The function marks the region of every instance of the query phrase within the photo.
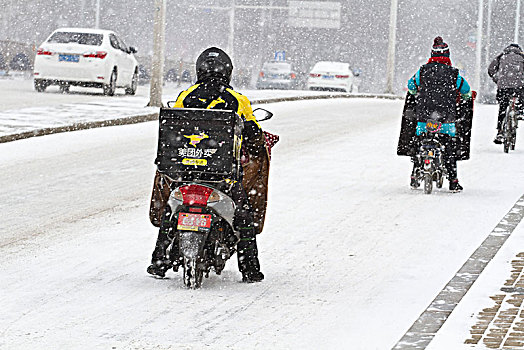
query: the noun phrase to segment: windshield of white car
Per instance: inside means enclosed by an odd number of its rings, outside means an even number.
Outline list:
[[[269,68],[281,70],[291,70],[291,64],[283,62],[267,62],[263,64],[263,69],[269,69]]]
[[[292,71],[291,64],[283,62],[265,62],[262,68],[262,71],[267,72],[284,74],[282,73],[289,73]]]
[[[103,39],[103,34],[88,33],[68,32],[56,32],[49,38],[48,43],[75,43],[84,45],[101,46]]]
[[[349,66],[347,63],[337,62],[318,62],[311,71],[331,71],[342,72],[347,71],[349,70]]]

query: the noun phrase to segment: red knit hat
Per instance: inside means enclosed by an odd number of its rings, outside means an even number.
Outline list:
[[[448,45],[443,41],[442,37],[438,36],[434,39],[433,47],[432,45],[431,57],[449,57],[450,54]]]

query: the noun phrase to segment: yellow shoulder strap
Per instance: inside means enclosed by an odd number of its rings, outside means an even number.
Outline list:
[[[184,108],[183,102],[184,100],[187,96],[189,94],[197,88],[200,84],[195,84],[186,90],[180,93],[175,103],[174,108]]]

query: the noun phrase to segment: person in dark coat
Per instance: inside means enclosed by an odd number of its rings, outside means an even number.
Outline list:
[[[231,60],[227,54],[219,48],[212,47],[202,52],[196,61],[197,82],[186,90],[180,93],[173,108],[192,108],[230,110],[234,111],[244,120],[244,127],[242,135],[242,142],[251,160],[258,164],[268,163],[268,153],[263,132],[254,115],[249,99],[243,95],[233,90],[230,84],[233,65]],[[235,229],[240,232],[240,240],[237,244],[237,250],[238,266],[244,282],[259,282],[265,278],[260,269],[253,210],[241,181],[235,181],[231,192],[232,198],[236,205],[234,220]],[[160,229],[152,260],[146,272],[163,278],[171,263],[166,257],[166,251],[170,242],[165,231]],[[168,200],[158,198],[158,203],[164,203]],[[151,208],[155,210],[155,204],[153,200]],[[155,199],[155,187],[152,192]],[[162,176],[157,172],[157,177]],[[169,195],[169,191],[165,191],[167,195]],[[161,190],[156,192],[162,194]]]
[[[457,103],[458,93],[464,98],[469,99],[473,95],[467,82],[451,64],[449,47],[439,35],[434,40],[430,59],[408,80],[408,92],[416,96],[415,115],[417,120],[416,136],[426,132],[426,122],[431,119],[442,123],[442,127],[439,132],[448,135],[442,138],[445,145],[444,161],[448,174],[450,192],[457,192],[464,190],[458,181],[457,174],[456,143],[454,139],[456,135]],[[411,157],[414,165],[410,183],[412,188],[416,188],[420,185],[415,175],[416,170],[420,167],[417,157]]]
[[[497,127],[497,134],[493,142],[500,145],[503,140],[502,129],[502,125],[509,102],[512,97],[517,96],[519,102],[517,108],[522,110],[524,99],[524,54],[521,48],[518,44],[510,44],[492,61],[488,68],[488,74],[497,85],[497,94],[496,98],[499,105],[499,109]]]

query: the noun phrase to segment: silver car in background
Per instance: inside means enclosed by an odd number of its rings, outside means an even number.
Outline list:
[[[256,84],[256,89],[295,89],[297,86],[297,77],[292,67],[291,63],[283,61],[272,61],[264,63],[260,72]]]

